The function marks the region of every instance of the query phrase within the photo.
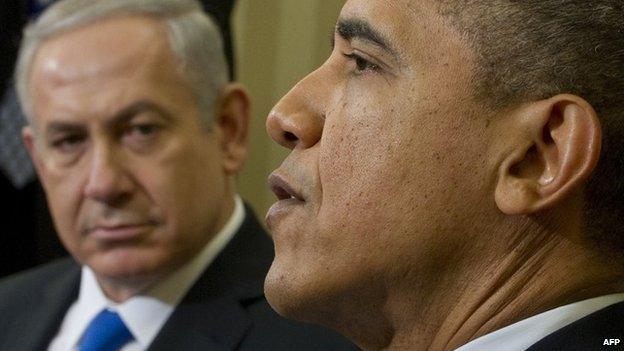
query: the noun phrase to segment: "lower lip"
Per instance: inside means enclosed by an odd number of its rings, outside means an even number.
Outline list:
[[[132,226],[128,226],[105,228],[99,228],[92,230],[88,234],[98,240],[105,241],[125,241],[135,239],[143,234],[147,231],[153,226],[150,225],[136,225]]]
[[[276,225],[278,220],[284,216],[291,210],[295,207],[305,204],[305,202],[298,199],[292,198],[280,200],[271,206],[267,213],[265,220],[268,228],[271,229]]]

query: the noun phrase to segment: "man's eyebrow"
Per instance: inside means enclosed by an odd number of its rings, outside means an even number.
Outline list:
[[[173,118],[171,113],[161,106],[155,103],[148,100],[139,100],[135,102],[117,112],[114,117],[110,124],[115,124],[121,122],[127,122],[135,116],[143,112],[153,112],[164,118],[168,120],[172,120]]]
[[[169,122],[173,121],[173,115],[166,109],[156,103],[146,100],[139,100],[123,108],[114,114],[113,118],[105,122],[105,126],[107,129],[114,130],[120,126],[128,123],[136,116],[145,112],[152,112]]]
[[[46,126],[45,133],[47,136],[51,136],[59,134],[76,132],[80,132],[84,131],[84,126],[79,123],[75,123],[60,121],[52,122]]]
[[[111,120],[106,122],[108,128],[113,127],[118,124],[127,122],[140,113],[145,112],[154,112],[165,119],[171,121],[173,118],[170,112],[155,103],[146,100],[140,100],[133,103],[117,112]],[[84,132],[85,128],[84,124],[80,123],[60,121],[54,121],[47,125],[45,133],[50,136],[63,133]]]
[[[369,42],[381,48],[394,56],[397,56],[397,52],[392,46],[387,38],[378,31],[373,28],[368,22],[362,19],[352,18],[345,19],[340,19],[336,26],[336,32],[344,39],[350,41],[354,39],[358,39]]]

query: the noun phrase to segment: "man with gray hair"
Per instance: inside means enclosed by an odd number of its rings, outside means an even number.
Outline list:
[[[22,135],[43,185],[59,237],[73,257],[6,280],[0,284],[0,349],[5,350],[294,350],[340,349],[349,345],[322,328],[292,323],[277,316],[266,304],[261,285],[273,255],[271,240],[236,194],[234,179],[246,156],[249,102],[246,92],[237,84],[228,84],[227,69],[217,28],[194,0],[63,0],[53,5],[25,31],[16,71],[17,90],[29,123]]]

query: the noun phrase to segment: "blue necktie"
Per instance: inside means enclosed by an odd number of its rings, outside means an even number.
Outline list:
[[[91,322],[84,333],[79,343],[78,351],[117,351],[126,344],[134,339],[134,337],[116,312],[104,309]]]

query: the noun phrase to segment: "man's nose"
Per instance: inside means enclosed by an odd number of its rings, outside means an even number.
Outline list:
[[[310,75],[301,81],[288,93],[281,99],[269,114],[267,118],[266,125],[267,132],[274,141],[283,146],[290,149],[301,148],[309,148],[317,144],[321,137],[325,120],[325,105],[326,101],[323,97],[324,93],[324,89],[328,89],[327,83],[319,82],[317,71]]]
[[[113,204],[128,196],[131,192],[133,187],[133,181],[125,166],[122,155],[114,149],[109,146],[99,146],[94,150],[89,167],[87,184],[84,189],[85,196],[97,201],[109,204]]]

